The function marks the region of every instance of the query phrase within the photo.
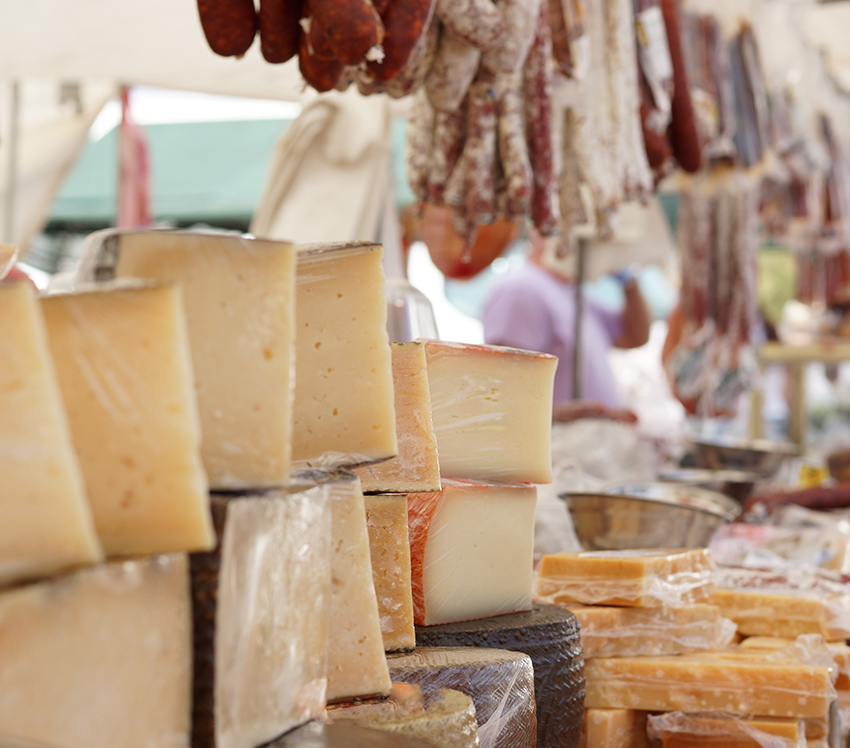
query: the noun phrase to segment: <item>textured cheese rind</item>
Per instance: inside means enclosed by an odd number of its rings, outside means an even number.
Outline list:
[[[98,535],[108,555],[135,555],[210,549],[215,543],[209,508],[207,479],[200,457],[201,435],[180,289],[172,284],[54,295],[41,300],[49,343]]]
[[[383,460],[398,454],[391,355],[386,325],[387,315],[382,245],[353,243],[298,251],[296,287],[296,371],[293,458],[297,466],[350,466]]]
[[[551,604],[574,603],[639,607],[679,607],[708,600],[714,588],[713,581],[714,566],[709,551],[704,549],[663,549],[624,551],[603,551],[547,554],[540,561],[535,584],[535,600]]]
[[[424,345],[420,342],[391,343],[395,411],[398,455],[382,462],[360,467],[354,471],[360,478],[364,492],[423,492],[440,490],[440,472],[436,441],[431,416],[431,403]]]
[[[192,636],[187,561],[183,553],[101,565],[49,581],[0,592],[0,734],[38,745],[63,746],[69,748],[186,748],[191,732]]]
[[[407,496],[402,494],[365,495],[365,505],[373,579],[377,601],[384,647],[387,652],[411,650],[415,647],[415,636],[411,579],[410,545],[407,528]]]
[[[291,463],[293,381],[295,248],[289,243],[248,238],[234,233],[216,232],[116,231],[95,232],[87,240],[77,277],[82,281],[138,278],[182,284],[189,338],[203,438],[202,457],[212,489],[237,490],[282,486],[288,481]]]
[[[831,681],[830,669],[787,662],[748,661],[734,658],[703,659],[698,655],[652,657],[594,658],[585,662],[586,694],[585,707],[638,709],[650,711],[677,711],[690,712],[721,711],[733,714],[755,714],[784,717],[825,717],[836,693]]]
[[[327,681],[328,615],[330,592],[331,519],[326,490],[321,487],[300,488],[254,496],[214,497],[211,505],[220,543],[215,551],[191,555],[195,627],[195,663],[193,745],[221,748],[251,748],[319,715],[324,707]]]
[[[721,616],[718,606],[699,603],[678,608],[642,608],[591,606],[564,604],[579,620],[583,653],[586,658],[599,657],[674,654],[726,648],[733,642],[736,630],[734,622]]]
[[[523,485],[498,485],[446,480],[440,493],[408,494],[408,520],[410,536],[414,619],[417,624],[430,625],[482,618],[531,609],[534,513],[536,502],[536,487]]]
[[[440,470],[443,477],[507,483],[530,483],[543,484],[551,482],[551,428],[554,376],[557,365],[557,357],[545,354],[493,346],[473,345],[425,340],[433,424],[438,447]]]
[[[433,743],[420,739],[381,731],[357,725],[347,720],[342,720],[329,724],[314,722],[287,733],[263,748],[453,748],[449,746],[437,746]]]
[[[647,731],[651,737],[672,748],[693,748],[704,745],[726,748],[758,748],[766,745],[772,748],[799,748],[805,745],[805,731],[803,721],[795,718],[743,717],[719,714],[698,715],[679,712],[669,712],[661,715],[650,715],[647,722]]]
[[[647,713],[636,710],[614,709],[585,709],[582,732],[578,748],[651,748],[647,734]]]
[[[73,450],[68,422],[48,345],[43,315],[31,287],[22,281],[0,285],[0,319],[7,321],[0,336],[0,477],[3,487],[0,493],[0,584],[44,576],[68,567],[94,563],[103,558],[76,455]]]

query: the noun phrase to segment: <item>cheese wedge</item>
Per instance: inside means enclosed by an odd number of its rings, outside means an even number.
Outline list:
[[[200,457],[201,436],[180,289],[174,285],[125,288],[48,296],[41,301],[48,332],[48,339],[97,530],[106,553],[113,556],[210,549],[215,542],[210,515],[207,481]]]
[[[647,713],[642,711],[621,709],[586,709],[584,716],[584,721],[579,748],[650,748],[650,743],[647,734]]]
[[[425,340],[433,424],[437,442],[442,477],[506,483],[548,483],[552,480],[551,457],[551,428],[554,378],[558,358],[551,355],[494,346],[465,344]]]
[[[334,466],[355,465],[384,460],[398,454],[391,355],[386,327],[387,316],[382,246],[369,243],[337,244],[300,247],[298,253],[296,289],[296,376],[293,459],[300,466]]]
[[[212,490],[236,490],[280,486],[288,481],[291,463],[293,377],[295,248],[289,243],[253,239],[228,232],[109,231],[92,233],[87,240],[77,277],[79,281],[137,278],[182,284],[202,434],[202,458]]]
[[[361,467],[353,471],[360,477],[364,492],[416,492],[440,490],[440,473],[436,442],[431,417],[431,404],[424,345],[420,342],[391,343],[391,346],[398,455],[382,462]]]
[[[408,522],[410,538],[414,619],[417,624],[429,625],[482,618],[531,609],[534,517],[536,502],[535,486],[482,484],[444,479],[441,493],[408,494]]]
[[[0,494],[0,585],[50,574],[64,568],[93,563],[102,559],[103,553],[95,531],[91,510],[85,498],[82,476],[73,446],[52,359],[49,352],[43,316],[31,286],[21,282],[0,284],[0,319],[7,321],[0,339],[0,474],[4,486]]]

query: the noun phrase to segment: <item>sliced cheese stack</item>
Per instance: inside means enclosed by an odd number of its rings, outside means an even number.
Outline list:
[[[181,293],[177,285],[154,285],[48,296],[41,301],[47,329],[49,345],[71,430],[73,445],[79,460],[98,535],[108,556],[122,556],[210,549],[214,544],[206,477],[200,455],[201,438]]]
[[[787,718],[756,717],[750,718],[719,715],[694,715],[673,712],[660,715],[649,716],[647,730],[650,736],[658,740],[663,748],[700,748],[705,745],[717,748],[762,748],[767,745],[773,748],[798,748],[806,745],[804,726],[802,720]]]
[[[214,233],[111,230],[92,234],[88,237],[77,278],[83,282],[138,278],[182,285],[202,434],[202,458],[212,489],[234,490],[279,486],[288,481],[292,451],[292,426],[295,251],[290,243],[260,240],[229,233]]]
[[[517,748],[536,745],[536,710],[534,696],[534,678],[532,662],[527,655],[506,650],[469,647],[420,647],[415,653],[391,655],[388,659],[392,680],[417,685],[429,700],[447,689],[457,690],[473,701],[480,743],[483,748]]]
[[[260,495],[212,499],[213,516],[220,543],[213,552],[193,554],[191,558],[195,643],[193,747],[198,748],[253,748],[321,714],[325,706],[328,671],[329,615],[331,596],[331,508],[325,486],[302,487]]]
[[[63,746],[67,748],[149,748],[153,746],[187,746],[190,740],[192,699],[192,619],[187,563],[183,553],[95,566],[47,581],[0,592],[0,734],[33,745]]]
[[[15,322],[4,325],[0,340],[0,472],[3,484],[0,494],[0,585],[48,575],[65,568],[94,563],[104,558],[95,530],[91,510],[86,500],[82,475],[73,446],[54,366],[49,350],[43,314],[31,288],[26,282],[0,284],[0,319]]]
[[[647,712],[625,709],[586,709],[581,737],[578,748],[651,748],[647,732]]]

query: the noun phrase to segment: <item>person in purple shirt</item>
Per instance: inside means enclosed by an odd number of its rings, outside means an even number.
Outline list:
[[[544,240],[533,236],[527,262],[496,281],[489,289],[482,308],[482,324],[486,343],[549,353],[559,358],[554,387],[554,420],[573,420],[580,417],[601,417],[624,421],[636,421],[634,414],[624,405],[608,360],[610,348],[635,348],[646,343],[649,337],[650,313],[636,281],[631,275],[622,278],[625,303],[621,311],[611,310],[583,295],[581,370],[581,401],[574,401],[573,371],[576,303],[575,281],[546,256]]]

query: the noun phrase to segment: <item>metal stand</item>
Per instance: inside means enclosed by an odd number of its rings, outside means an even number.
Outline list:
[[[16,80],[11,83],[10,126],[8,143],[9,151],[7,166],[6,189],[3,210],[3,242],[9,244],[15,244],[14,231],[14,218],[16,198],[19,142],[20,98],[19,82]]]

